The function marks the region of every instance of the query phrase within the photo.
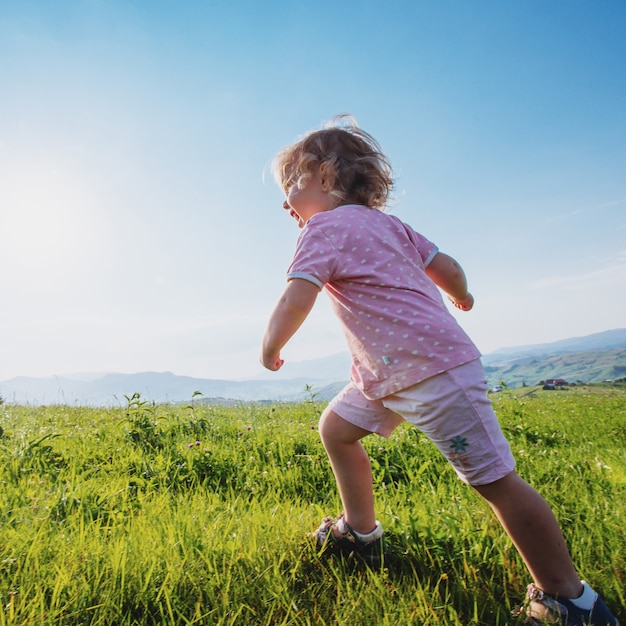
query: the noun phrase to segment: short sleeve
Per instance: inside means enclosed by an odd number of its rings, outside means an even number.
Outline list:
[[[287,273],[287,279],[301,278],[314,283],[321,289],[323,285],[332,280],[337,267],[338,253],[334,243],[320,229],[307,225],[298,239],[294,256]]]
[[[406,224],[404,224],[405,229],[410,240],[416,248],[423,262],[425,268],[428,266],[439,251],[439,249],[435,244]]]

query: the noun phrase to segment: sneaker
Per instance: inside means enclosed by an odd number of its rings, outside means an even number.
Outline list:
[[[557,598],[544,592],[533,584],[528,585],[526,613],[527,623],[536,625],[547,624],[560,624],[564,626],[619,626],[619,622],[611,613],[599,595],[594,592],[595,596],[594,604],[590,610],[581,609],[570,600],[563,598]]]
[[[368,540],[364,540],[346,523],[343,513],[337,518],[325,517],[317,530],[310,534],[321,554],[335,553],[351,557],[355,556],[371,567],[380,567],[384,551],[384,531],[381,525],[377,520],[375,529],[367,536]]]

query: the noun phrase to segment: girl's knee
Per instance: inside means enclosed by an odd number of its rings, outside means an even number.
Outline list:
[[[331,410],[327,408],[320,417],[318,425],[318,429],[320,437],[322,441],[329,436],[332,429],[332,424],[333,418],[336,414]]]
[[[331,442],[344,443],[353,443],[371,433],[345,420],[332,410],[327,408],[322,414],[319,421],[319,433],[323,443]]]

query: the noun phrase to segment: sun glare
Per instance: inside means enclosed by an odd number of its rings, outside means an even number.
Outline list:
[[[14,165],[0,193],[0,257],[15,274],[44,276],[52,271],[62,271],[77,263],[79,257],[89,253],[94,235],[94,215],[92,199],[85,184],[73,173],[54,165],[46,166],[20,163]]]

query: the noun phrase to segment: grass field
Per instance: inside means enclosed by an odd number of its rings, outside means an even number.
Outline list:
[[[0,406],[0,470],[0,625],[123,625],[173,624],[266,625],[481,625],[522,623],[510,613],[521,601],[530,577],[485,503],[460,481],[433,447],[417,430],[402,426],[389,440],[372,437],[365,440],[372,457],[378,515],[387,532],[388,550],[383,570],[375,573],[347,560],[320,558],[305,537],[323,516],[341,510],[334,481],[316,431],[321,406],[313,401],[291,405],[222,407],[191,404],[185,407],[156,406],[136,396],[119,409]],[[492,398],[517,459],[519,472],[545,495],[560,521],[579,571],[601,592],[622,623],[626,623],[626,391],[598,386],[551,393],[529,389]]]

